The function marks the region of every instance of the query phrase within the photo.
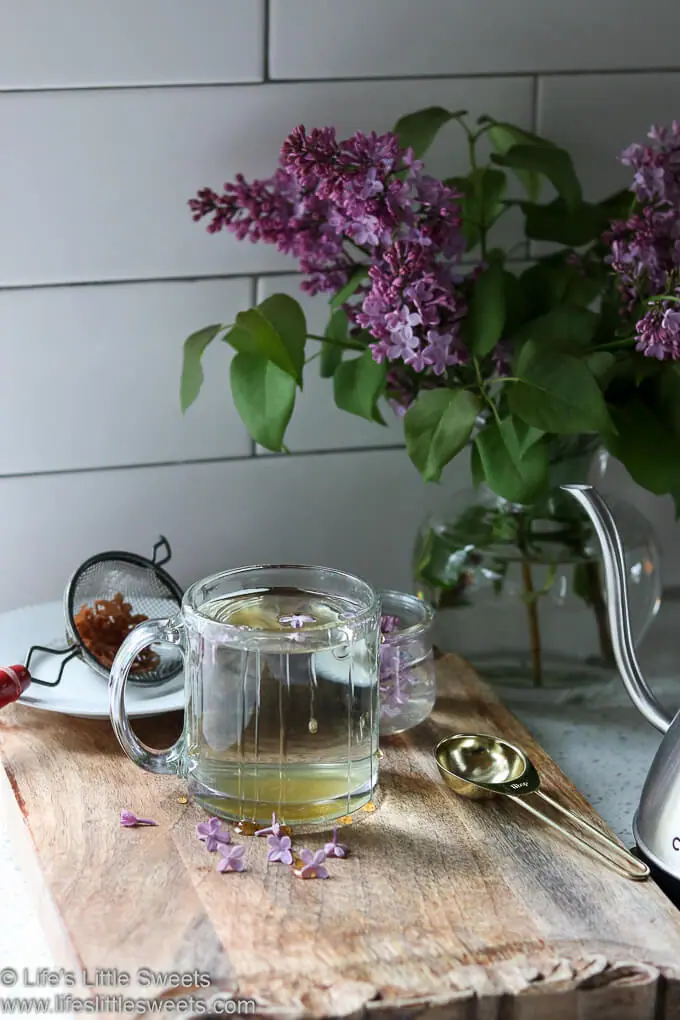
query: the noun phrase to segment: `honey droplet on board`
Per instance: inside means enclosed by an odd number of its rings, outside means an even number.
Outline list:
[[[376,757],[380,760],[382,760],[385,756],[385,755],[384,751],[380,748],[378,748],[376,752]]]
[[[341,826],[350,825],[354,823],[351,815],[341,816],[337,821],[338,825]]]
[[[359,809],[362,812],[369,813],[374,813],[377,809],[375,803],[370,801]]]
[[[188,804],[188,797],[186,796],[182,796],[178,797],[176,802],[179,804],[184,805]]]
[[[261,826],[249,820],[240,820],[234,827],[234,832],[240,835],[253,836],[258,829],[265,826]]]
[[[318,721],[314,718],[310,718],[308,725],[308,729],[311,734],[316,734],[318,730]]]

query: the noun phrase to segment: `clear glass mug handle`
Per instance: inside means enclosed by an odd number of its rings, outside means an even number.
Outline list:
[[[149,620],[139,625],[128,635],[115,656],[111,670],[109,684],[109,708],[111,722],[116,736],[123,750],[131,760],[145,770],[157,774],[180,774],[184,748],[183,735],[168,750],[154,751],[143,745],[132,729],[125,707],[125,689],[131,668],[139,653],[154,643],[163,642],[178,646],[184,658],[184,625],[180,616],[169,620]]]

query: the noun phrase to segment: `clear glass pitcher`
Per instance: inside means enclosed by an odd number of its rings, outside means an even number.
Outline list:
[[[307,566],[256,566],[231,570],[195,583],[184,595],[181,610],[172,620],[143,622],[126,638],[113,663],[110,682],[110,711],[113,728],[124,751],[134,762],[150,772],[186,776],[189,794],[213,815],[268,824],[274,811],[281,822],[291,825],[326,822],[352,813],[370,801],[378,779],[378,657],[380,606],[376,593],[364,581],[335,569]],[[179,646],[185,661],[185,721],[182,735],[172,748],[157,753],[142,745],[132,730],[125,709],[125,686],[132,666],[141,651],[159,641]]]

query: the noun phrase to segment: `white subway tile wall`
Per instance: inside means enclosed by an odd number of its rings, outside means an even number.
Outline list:
[[[264,0],[82,0],[53,3],[42,0],[8,0],[3,4],[0,40],[0,89],[36,89],[119,86],[123,85],[220,83],[263,80],[265,61],[262,43],[264,27]]]
[[[433,104],[493,115],[544,131],[573,151],[588,192],[597,195],[626,183],[616,154],[655,122],[680,114],[680,6],[673,0],[652,0],[643,7],[606,0],[559,5],[531,0],[251,0],[60,0],[4,0],[0,40],[0,335],[3,429],[0,438],[0,527],[3,576],[0,609],[58,596],[77,561],[99,550],[117,546],[147,552],[160,531],[168,535],[175,549],[173,569],[183,583],[225,566],[266,559],[322,561],[361,572],[377,584],[409,585],[410,544],[420,516],[469,482],[466,459],[455,461],[441,486],[423,487],[404,453],[399,421],[382,429],[334,410],[329,386],[311,364],[289,435],[290,456],[267,456],[252,447],[228,396],[229,348],[218,342],[205,353],[206,382],[199,401],[182,417],[178,393],[183,338],[210,322],[228,322],[255,297],[298,288],[293,264],[271,248],[211,235],[191,221],[186,201],[202,185],[219,186],[238,172],[268,177],[276,163],[282,139],[293,126],[335,124],[340,132],[389,128],[402,113]],[[635,500],[656,523],[664,543],[666,580],[680,581],[680,546],[668,504],[642,493],[615,467],[616,489]],[[428,162],[433,172],[451,175],[465,167],[465,142],[454,124],[442,131]],[[315,332],[322,327],[324,299],[304,303]],[[510,242],[518,227],[509,217],[498,239]]]
[[[272,77],[285,79],[418,76],[426,73],[442,75],[487,74],[665,68],[678,66],[677,45],[678,11],[674,0],[649,0],[644,4],[622,4],[620,0],[575,0],[562,4],[546,0],[410,0],[271,0],[271,42],[270,65]]]

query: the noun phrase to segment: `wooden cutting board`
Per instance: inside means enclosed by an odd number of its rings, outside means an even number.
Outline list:
[[[108,724],[42,713],[17,704],[0,715],[1,797],[22,859],[30,869],[59,964],[76,973],[101,969],[132,974],[125,995],[178,996],[169,977],[160,988],[142,987],[141,966],[162,974],[199,972],[181,992],[206,1001],[226,995],[255,1000],[258,1017],[375,1016],[376,1020],[425,1016],[430,1020],[641,1020],[680,1017],[680,915],[652,882],[636,883],[620,878],[507,801],[475,803],[458,799],[441,781],[430,751],[440,736],[457,731],[495,732],[525,747],[542,775],[547,789],[569,806],[597,819],[595,813],[528,733],[461,659],[450,655],[438,663],[439,699],[428,723],[386,742],[380,767],[380,807],[342,830],[352,856],[331,862],[329,881],[300,881],[282,864],[266,864],[265,840],[246,836],[247,872],[221,875],[193,831],[203,812],[183,800],[180,780],[143,773],[121,754]],[[169,716],[137,724],[146,743],[164,746],[175,736],[182,720]],[[121,808],[158,821],[158,828],[120,829]],[[316,849],[324,836],[308,836],[303,843]],[[89,987],[88,994],[112,990]]]

